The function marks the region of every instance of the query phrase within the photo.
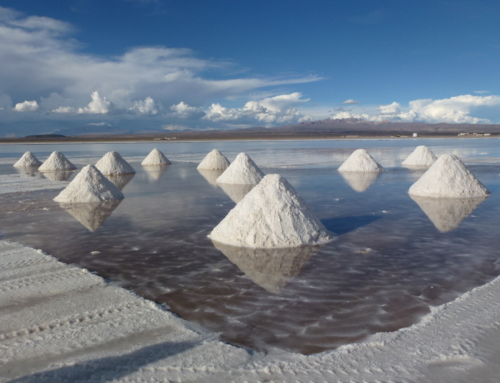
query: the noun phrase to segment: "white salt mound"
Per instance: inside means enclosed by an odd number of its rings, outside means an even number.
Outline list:
[[[112,151],[107,153],[96,163],[96,167],[102,174],[107,175],[130,174],[135,174],[136,172],[128,162],[124,160],[118,152]]]
[[[429,167],[435,162],[437,158],[430,149],[425,146],[418,146],[405,160],[402,164],[404,166]]]
[[[233,162],[216,181],[219,184],[223,183],[230,184],[257,184],[261,181],[264,176],[263,172],[261,171],[249,156],[244,153],[240,153]]]
[[[297,194],[290,184],[280,175],[266,175],[259,184],[242,199],[214,229],[209,236],[212,240],[228,245],[255,248],[284,248],[323,244],[333,240],[332,236],[310,210],[305,202]]]
[[[12,166],[20,168],[25,167],[31,167],[40,166],[42,163],[29,151],[28,151],[23,154],[23,156]]]
[[[55,151],[50,155],[44,163],[40,166],[39,171],[44,171],[69,170],[75,170],[76,166],[71,163],[62,153]]]
[[[421,178],[410,187],[409,194],[413,196],[441,198],[466,198],[483,197],[490,194],[487,188],[473,175],[456,155],[445,154],[439,157],[437,161],[427,170]]]
[[[149,154],[142,162],[141,165],[144,166],[167,165],[171,165],[171,161],[160,151],[156,148],[154,148]]]
[[[364,149],[358,149],[352,153],[350,157],[340,166],[338,170],[342,172],[352,171],[353,172],[383,172],[384,168],[376,162],[370,154]]]
[[[229,161],[219,150],[215,149],[205,156],[205,157],[200,163],[197,168],[199,170],[226,170],[230,165]]]
[[[93,165],[86,165],[76,176],[73,180],[58,196],[54,198],[54,201],[62,203],[78,203],[95,202],[119,200],[124,198],[124,196],[120,190],[110,181]]]

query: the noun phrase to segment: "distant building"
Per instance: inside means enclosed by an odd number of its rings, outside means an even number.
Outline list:
[[[413,137],[415,138],[418,137],[418,133],[413,133]]]

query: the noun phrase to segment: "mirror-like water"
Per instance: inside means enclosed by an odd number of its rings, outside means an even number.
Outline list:
[[[5,239],[42,249],[65,262],[77,264],[145,297],[168,305],[172,311],[205,327],[222,333],[222,340],[260,350],[276,347],[307,354],[319,352],[364,339],[371,334],[382,331],[392,331],[415,323],[434,306],[449,301],[474,287],[485,283],[499,274],[498,265],[500,240],[495,229],[500,222],[499,181],[500,165],[471,165],[471,169],[493,194],[485,200],[431,201],[410,199],[406,190],[423,172],[401,168],[392,168],[376,177],[344,177],[333,166],[347,156],[350,150],[343,149],[336,160],[330,148],[301,148],[311,153],[302,159],[298,150],[279,146],[276,153],[267,146],[265,157],[272,163],[292,158],[303,165],[290,168],[264,168],[265,173],[280,173],[293,185],[327,227],[338,236],[335,241],[323,247],[284,250],[254,250],[233,248],[212,242],[206,236],[223,218],[245,191],[224,190],[212,183],[215,175],[197,172],[195,164],[178,162],[161,169],[146,169],[132,162],[137,172],[135,177],[113,181],[122,187],[126,198],[119,204],[68,206],[60,205],[52,201],[58,191],[49,191],[0,195],[0,228]],[[370,152],[385,165],[403,153],[411,153],[412,147],[391,148],[373,148]],[[203,152],[190,154],[201,157],[218,144],[204,143]],[[152,147],[139,146],[132,156],[146,155]],[[481,152],[496,153],[493,139],[489,148],[481,148]],[[240,151],[239,142],[225,148],[234,153]],[[2,173],[16,172],[6,166],[0,166]],[[324,167],[317,158],[331,159]],[[301,147],[301,141],[287,144]],[[247,147],[248,152],[261,150]],[[463,152],[473,150],[464,146]]]

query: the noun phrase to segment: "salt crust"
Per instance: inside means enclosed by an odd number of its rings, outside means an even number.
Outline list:
[[[432,151],[425,146],[418,146],[402,163],[403,166],[418,167],[429,167],[435,162],[437,158]]]
[[[354,172],[348,171],[350,172],[339,172],[343,178],[349,185],[355,191],[360,193],[364,192],[373,184],[380,174],[380,172]]]
[[[473,175],[456,155],[446,154],[439,157],[437,161],[427,170],[421,178],[410,187],[409,194],[414,196],[438,198],[466,198],[483,197],[490,194],[487,188]]]
[[[346,172],[350,171],[355,172],[383,172],[384,168],[376,162],[370,154],[364,149],[358,149],[353,152],[350,156],[337,170],[341,172]]]
[[[47,158],[47,160],[39,167],[39,171],[44,172],[54,171],[61,170],[75,170],[76,166],[71,163],[62,153],[55,151]]]
[[[129,163],[123,159],[119,153],[114,151],[111,151],[107,153],[97,162],[95,166],[102,174],[107,175],[133,174],[135,174],[135,171]]]
[[[169,165],[172,163],[171,162],[161,151],[156,148],[155,147],[141,163],[142,166],[148,166],[165,165]]]
[[[219,151],[219,150],[215,149],[208,153],[205,157],[200,163],[197,168],[199,170],[225,170],[229,167],[230,163],[228,159]]]
[[[0,175],[0,194],[3,194],[19,192],[24,192],[40,190],[57,189],[61,189],[65,187],[69,183],[65,182],[54,182],[43,178],[31,177],[27,177],[23,174],[13,174],[11,175]]]
[[[233,162],[216,181],[219,184],[223,183],[230,184],[258,184],[264,176],[263,172],[259,169],[252,159],[245,153],[240,153]]]
[[[209,236],[212,240],[228,245],[255,248],[286,248],[327,243],[332,240],[332,236],[310,210],[304,201],[297,194],[290,184],[280,175],[274,174],[265,176],[260,183],[241,200],[214,229]]]
[[[463,220],[473,212],[487,197],[467,198],[436,198],[420,197],[409,195],[418,205],[440,232],[448,232],[457,228]]]
[[[86,165],[76,176],[73,180],[59,195],[54,198],[54,201],[62,203],[79,203],[96,202],[109,201],[122,199],[125,197],[120,190],[110,181],[93,165]]]
[[[23,154],[23,156],[12,166],[20,168],[25,167],[32,167],[39,166],[43,163],[37,159],[35,155],[34,155],[29,151],[28,151]]]

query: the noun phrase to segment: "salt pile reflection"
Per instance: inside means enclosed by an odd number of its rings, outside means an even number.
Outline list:
[[[43,175],[46,178],[52,181],[65,181],[69,179],[73,173],[73,171],[59,170],[55,170],[57,171],[44,172]]]
[[[214,187],[218,187],[220,185],[216,183],[217,178],[225,171],[223,170],[213,170],[197,169],[199,173],[203,176],[208,183]]]
[[[238,203],[257,185],[249,184],[218,184],[225,193],[230,197],[233,202]]]
[[[220,251],[255,283],[271,293],[279,293],[292,279],[298,275],[309,259],[319,251],[320,246],[310,246],[293,248],[271,249],[255,249],[244,247],[235,247],[220,243],[216,241],[212,241],[214,246]]]
[[[409,195],[418,205],[440,232],[448,232],[457,228],[463,220],[473,212],[487,197],[471,198],[430,198],[420,197]]]
[[[144,169],[147,175],[149,180],[152,182],[156,182],[161,179],[167,170],[169,166],[167,165],[147,165],[149,166],[144,166]],[[133,179],[133,174],[132,177]]]
[[[59,203],[62,208],[76,219],[91,232],[95,232],[114,211],[123,200],[118,200],[116,201],[108,201],[97,203]]]
[[[342,176],[346,183],[354,190],[358,192],[365,192],[375,181],[381,173],[379,172],[355,172],[349,171],[351,172],[339,172]]]
[[[123,175],[110,175],[106,176],[120,191],[124,191],[123,190],[128,183],[134,178],[135,174],[125,174]]]

